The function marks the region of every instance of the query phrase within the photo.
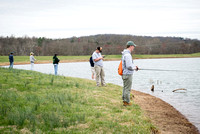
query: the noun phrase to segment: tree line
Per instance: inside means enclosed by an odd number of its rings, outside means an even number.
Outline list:
[[[37,37],[16,37],[12,36],[8,37],[0,37],[0,55],[7,55],[11,52],[15,52],[15,55],[23,56],[28,55],[32,52],[39,56],[51,56],[56,53],[59,55],[91,55],[98,45],[103,47],[103,54],[109,55],[116,54],[120,54],[126,47],[126,42],[130,40],[134,41],[137,46],[134,52],[136,54],[188,54],[193,53],[200,52],[200,40],[194,39],[185,38],[177,37],[159,37],[141,36],[125,35],[105,34],[101,34],[103,35],[98,35],[78,37],[74,37],[62,39],[51,39],[43,37],[35,38]]]

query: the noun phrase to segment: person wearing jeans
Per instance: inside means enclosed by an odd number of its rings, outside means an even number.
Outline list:
[[[102,86],[106,86],[105,79],[104,80],[105,76],[105,75],[103,67],[103,56],[101,55],[102,49],[102,47],[97,47],[97,48],[92,55],[92,58],[94,62],[94,66],[96,77],[96,85],[99,86],[100,86],[100,81],[101,79],[101,84]]]
[[[9,56],[9,60],[10,64],[9,68],[13,68],[14,59],[13,56],[13,52],[11,52]]]
[[[55,75],[57,75],[58,68],[58,64],[60,60],[57,58],[57,54],[56,53],[53,57],[53,63],[54,67]]]
[[[58,68],[58,64],[54,64],[54,67],[55,75],[57,75]]]
[[[32,52],[31,51],[30,56],[31,68],[31,70],[34,70],[34,63],[36,59],[34,57],[34,53]]]

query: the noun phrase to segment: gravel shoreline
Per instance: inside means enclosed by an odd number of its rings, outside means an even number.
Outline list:
[[[184,116],[172,106],[171,105],[156,97],[152,96],[148,94],[133,90],[132,89],[133,98],[133,102],[139,105],[144,112],[145,115],[150,118],[153,124],[158,127],[159,131],[159,133],[164,134],[200,134],[200,133],[196,127],[191,123],[188,120],[185,116]]]

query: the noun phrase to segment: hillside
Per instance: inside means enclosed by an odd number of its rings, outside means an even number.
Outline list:
[[[126,35],[106,34],[101,35],[97,35],[80,37],[76,37],[61,39],[50,39],[42,37],[38,38],[32,37],[33,38],[27,37],[20,38],[10,37],[0,37],[0,55],[7,55],[11,52],[14,52],[18,56],[22,56],[29,55],[32,50],[36,55],[41,56],[51,56],[57,53],[60,55],[89,55],[95,50],[97,46],[103,46],[103,54],[110,55],[116,54],[120,54],[125,47],[126,42],[129,40],[133,40],[137,46],[135,50],[135,54],[188,54],[200,52],[200,41],[193,39],[186,39],[179,37],[158,37],[140,36]]]

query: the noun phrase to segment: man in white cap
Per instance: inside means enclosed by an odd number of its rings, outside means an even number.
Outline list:
[[[138,67],[134,65],[131,53],[134,49],[136,46],[133,41],[128,41],[126,45],[127,47],[127,49],[124,49],[123,53],[122,51],[122,65],[123,73],[122,77],[123,83],[123,95],[122,93],[123,104],[124,106],[128,106],[133,105],[130,102],[130,93],[132,85],[132,77],[134,70],[138,71]]]

